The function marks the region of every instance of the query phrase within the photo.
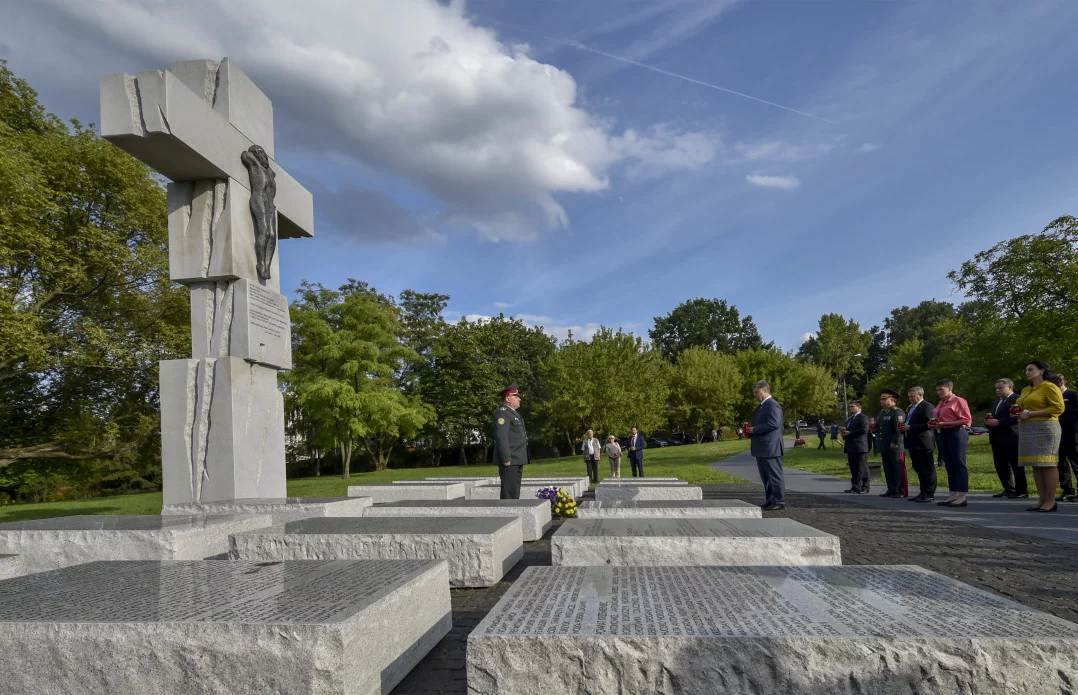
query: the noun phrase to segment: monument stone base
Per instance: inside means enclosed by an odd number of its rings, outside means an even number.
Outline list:
[[[24,563],[22,559],[19,555],[0,555],[0,580],[7,579],[25,574]]]
[[[21,555],[25,572],[34,573],[101,560],[198,560],[215,557],[225,557],[229,551],[229,535],[270,526],[273,522],[268,514],[239,516],[80,515],[0,524],[0,553],[15,553]]]
[[[1017,693],[1041,695],[1069,692],[1078,666],[1078,626],[915,566],[846,566],[842,567],[529,567],[469,636],[467,648],[468,689],[471,695],[547,695],[553,686],[559,692],[613,695],[624,693],[676,693],[686,695],[793,693],[906,695],[910,693]]]
[[[308,498],[245,499],[200,504],[190,503],[163,506],[161,515],[219,514],[231,515],[254,514],[268,514],[275,525],[302,519],[317,517],[334,517],[363,516],[365,508],[372,505],[372,499],[365,497],[312,497]]]
[[[839,538],[789,519],[769,519],[569,519],[551,537],[551,564],[568,566],[639,565],[691,566],[696,565],[730,566],[753,565],[840,565],[841,561]]]
[[[446,562],[413,560],[259,563],[220,561],[194,562],[99,562],[0,582],[0,668],[4,673],[3,692],[12,695],[37,695],[41,693],[108,693],[112,695],[144,695],[148,693],[211,693],[221,695],[283,693],[382,695],[389,692],[452,627]]]
[[[595,501],[584,501],[578,506],[576,519],[640,519],[661,518],[666,519],[689,518],[762,518],[761,508],[757,505],[734,499],[719,500],[622,500],[609,502]]]
[[[666,484],[647,483],[645,484],[618,484],[597,486],[594,492],[596,501],[637,500],[703,500],[702,487],[695,485],[674,483]]]
[[[361,518],[318,518],[292,522],[266,529],[232,535],[230,558],[254,561],[350,559],[443,559],[449,563],[449,584],[455,588],[488,587],[497,582],[523,558],[521,522],[516,517],[452,518],[416,517],[365,517]]]
[[[523,540],[527,542],[541,539],[552,525],[551,505],[547,500],[521,500],[456,500],[434,501],[403,501],[368,507],[364,509],[363,516],[374,517],[416,517],[420,516],[443,517],[518,517],[522,524]]]
[[[369,497],[375,504],[411,500],[440,500],[461,499],[465,498],[466,486],[462,483],[431,483],[429,484],[411,484],[407,485],[391,484],[353,485],[347,488],[347,497]]]

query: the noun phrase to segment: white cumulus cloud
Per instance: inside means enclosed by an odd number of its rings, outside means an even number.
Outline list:
[[[864,143],[854,151],[858,153],[867,153],[875,151],[879,149],[878,145],[871,143]]]
[[[751,174],[746,176],[747,182],[755,186],[767,188],[775,188],[785,190],[790,190],[795,189],[801,185],[799,179],[793,176],[783,176],[759,174]]]

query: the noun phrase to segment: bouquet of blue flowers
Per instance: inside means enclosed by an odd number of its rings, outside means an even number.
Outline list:
[[[553,487],[546,487],[540,489],[537,494],[538,499],[545,499],[550,501],[552,516],[562,518],[575,518],[578,504],[569,492],[561,488]]]

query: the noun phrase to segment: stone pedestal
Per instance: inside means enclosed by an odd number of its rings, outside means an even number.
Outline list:
[[[194,503],[166,505],[162,508],[162,515],[220,514],[233,515],[256,514],[270,515],[273,524],[281,524],[291,521],[317,517],[339,517],[362,516],[366,508],[371,507],[372,499],[365,497],[314,497],[310,498],[245,499],[199,504]]]
[[[348,497],[370,497],[375,504],[411,500],[442,500],[461,499],[465,498],[466,486],[462,483],[433,483],[429,484],[407,485],[380,484],[348,486],[347,491]]]
[[[546,695],[556,683],[558,692],[612,695],[619,693],[675,693],[689,695],[789,693],[903,695],[911,693],[1058,693],[1070,691],[1078,663],[1078,626],[915,566],[849,566],[845,567],[529,567],[469,636],[467,651],[468,687],[471,695]]]
[[[551,559],[553,565],[583,566],[590,565],[668,565],[672,566],[695,565],[839,565],[841,561],[839,538],[789,519],[569,519],[552,536]]]
[[[706,518],[716,519],[727,518],[762,518],[761,507],[739,500],[648,500],[586,501],[580,503],[577,510],[577,519],[651,519]]]
[[[540,540],[552,525],[551,504],[545,500],[467,500],[423,501],[405,501],[382,504],[365,508],[363,515],[371,517],[413,517],[418,516],[451,517],[457,516],[474,517],[492,516],[497,517],[513,517],[521,519],[524,542]]]
[[[0,553],[20,554],[26,573],[39,572],[101,560],[196,560],[225,556],[229,550],[229,534],[271,526],[272,519],[267,515],[223,516],[167,516],[145,515],[115,516],[80,515],[0,524]]]
[[[596,501],[639,500],[703,500],[703,495],[701,486],[680,483],[650,483],[646,484],[617,484],[597,486],[594,492]]]
[[[315,559],[441,559],[449,562],[449,582],[454,588],[487,587],[496,583],[523,557],[522,528],[519,518],[501,517],[471,518],[394,517],[390,518],[317,518],[294,522],[232,536],[230,555],[233,559],[260,561]]]
[[[12,695],[38,695],[42,693],[108,693],[112,695],[144,695],[148,693],[203,693],[246,695],[277,693],[382,695],[389,692],[452,627],[446,563],[413,560],[258,563],[220,561],[198,562],[100,562],[0,582],[0,668],[3,672],[3,692]]]

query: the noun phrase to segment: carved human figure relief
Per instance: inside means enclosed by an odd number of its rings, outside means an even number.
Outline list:
[[[250,206],[255,228],[255,245],[258,277],[264,281],[271,277],[271,265],[277,242],[277,220],[275,204],[276,185],[275,174],[269,164],[269,157],[260,145],[253,145],[241,154],[241,160],[248,171],[251,191]]]

